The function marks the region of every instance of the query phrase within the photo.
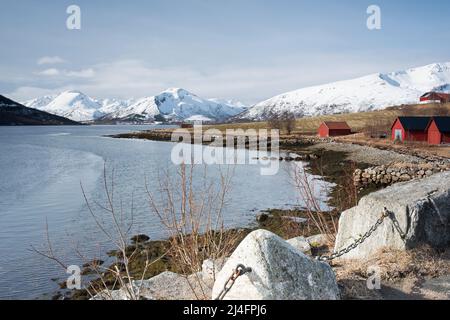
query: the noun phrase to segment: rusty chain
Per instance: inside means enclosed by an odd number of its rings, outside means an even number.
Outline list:
[[[320,256],[316,257],[317,260],[322,261],[330,261],[340,257],[345,254],[355,249],[360,245],[366,241],[378,228],[384,221],[388,216],[392,221],[394,227],[399,234],[402,240],[405,241],[406,235],[401,229],[400,225],[393,212],[388,211],[385,207],[381,216],[369,230],[363,235],[350,245],[338,251],[333,253],[329,256]],[[247,273],[252,272],[252,269],[239,264],[225,283],[223,288],[215,300],[223,300],[228,292],[229,292],[238,278],[243,275]]]
[[[239,264],[235,269],[224,285],[223,289],[215,300],[223,300],[227,293],[230,291],[234,284],[237,279],[241,276],[247,273],[252,272],[252,269],[244,266],[245,265]]]
[[[350,245],[338,251],[333,253],[329,256],[318,256],[316,259],[320,261],[324,261],[324,262],[333,260],[342,256],[357,248],[360,245],[366,241],[378,228],[384,221],[388,217],[391,219],[396,230],[399,234],[402,240],[405,241],[406,235],[401,229],[400,225],[393,212],[388,211],[385,207],[381,216],[375,223],[366,233],[356,240]]]

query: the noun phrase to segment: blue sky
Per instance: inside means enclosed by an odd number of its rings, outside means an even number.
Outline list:
[[[70,89],[77,89],[97,98],[115,97],[126,98],[153,95],[169,87],[182,87],[201,96],[235,99],[251,104],[277,94],[307,86],[351,78],[377,72],[388,72],[438,62],[450,62],[450,1],[385,1],[345,0],[341,1],[233,0],[136,0],[132,1],[104,0],[41,1],[29,0],[3,0],[0,15],[0,39],[2,46],[0,53],[0,93],[21,100]],[[367,7],[372,4],[380,5],[382,16],[382,30],[371,31],[366,28]],[[81,30],[67,30],[66,25],[66,9],[71,3],[81,7]]]

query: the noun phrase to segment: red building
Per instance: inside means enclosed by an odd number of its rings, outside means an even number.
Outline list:
[[[446,117],[442,116],[443,117],[433,117],[429,123],[427,127],[428,139],[428,144],[438,145],[444,143],[450,143],[450,117]]]
[[[409,141],[428,141],[427,128],[428,124],[430,123],[431,117],[398,117],[394,123],[391,128],[392,136],[392,140]]]
[[[352,133],[351,129],[346,122],[323,122],[320,126],[318,130],[318,133],[320,137],[342,136],[351,134]]]
[[[450,94],[441,93],[437,92],[428,92],[426,93],[420,97],[420,102],[427,103],[434,103],[432,102],[439,103],[446,103],[450,102]]]

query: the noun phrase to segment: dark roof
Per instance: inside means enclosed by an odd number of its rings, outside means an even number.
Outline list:
[[[450,133],[450,116],[437,116],[432,119],[433,120],[434,120],[440,132],[445,133]],[[431,124],[431,121],[430,122]]]
[[[335,122],[325,121],[324,123],[329,129],[338,130],[352,130],[346,122]]]
[[[439,92],[428,92],[424,94],[420,97],[422,98],[429,97],[427,96],[435,95],[439,97],[444,99],[448,99],[450,96],[450,94]]]
[[[418,131],[425,131],[432,117],[398,117],[398,119],[402,125],[405,130]]]

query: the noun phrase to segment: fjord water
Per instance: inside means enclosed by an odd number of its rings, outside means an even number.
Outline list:
[[[81,184],[91,201],[104,201],[103,173],[106,166],[107,177],[114,169],[114,180],[115,196],[123,206],[125,219],[131,219],[130,208],[133,208],[133,225],[132,234],[146,233],[154,240],[166,237],[157,218],[151,212],[145,190],[145,183],[153,193],[157,193],[159,186],[159,178],[168,170],[171,175],[177,170],[170,157],[173,144],[166,142],[109,138],[104,135],[149,129],[153,126],[61,126],[57,127],[0,127],[0,299],[24,299],[49,298],[59,287],[52,278],[65,279],[66,275],[61,267],[32,251],[31,246],[46,250],[46,225],[55,254],[67,264],[81,264],[77,250],[87,257],[103,257],[106,251],[113,247],[101,233],[89,212],[82,193]],[[298,194],[289,179],[288,166],[295,165],[284,163],[275,176],[261,176],[259,165],[232,165],[232,181],[224,216],[227,227],[245,226],[253,222],[258,211],[269,208],[291,207],[299,204]],[[210,179],[218,178],[222,167],[209,166],[206,173]],[[111,221],[104,217],[103,222],[107,225]],[[327,187],[326,182],[319,182],[323,187]]]

